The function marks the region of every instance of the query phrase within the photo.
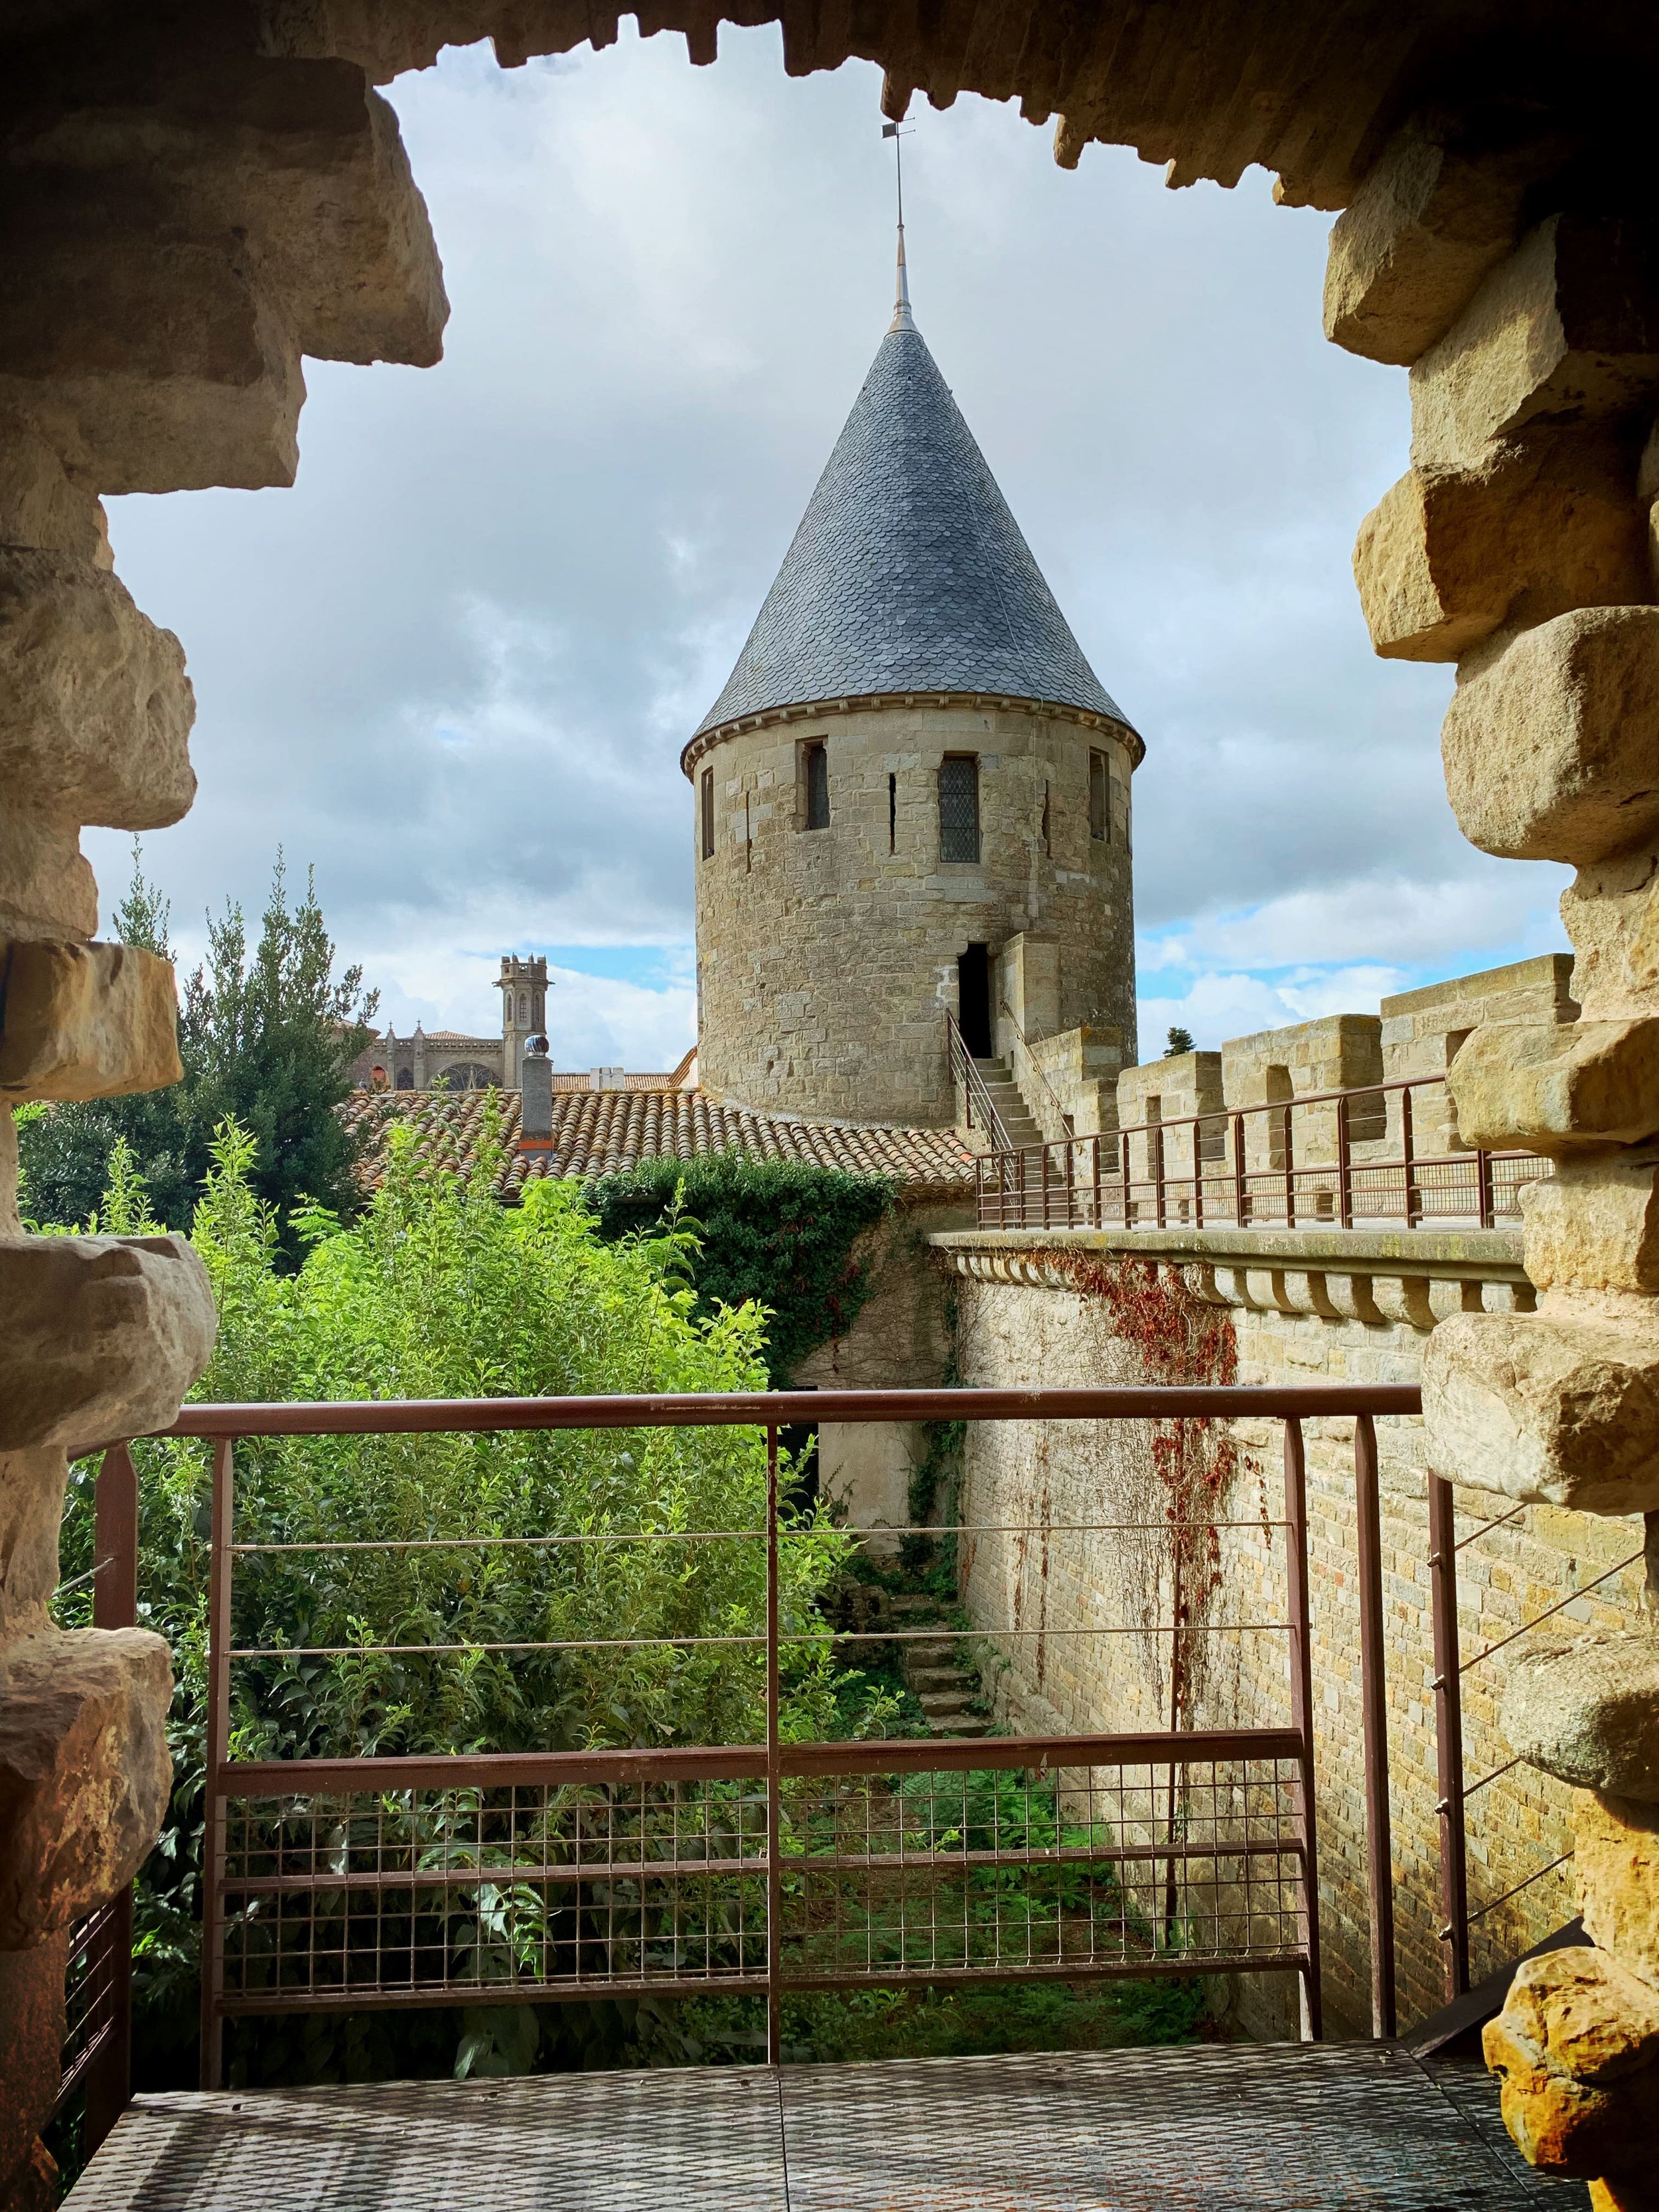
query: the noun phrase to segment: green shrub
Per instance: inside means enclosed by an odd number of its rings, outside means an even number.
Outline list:
[[[734,1152],[686,1160],[656,1159],[589,1185],[586,1195],[604,1238],[649,1233],[682,1212],[696,1220],[699,1248],[694,1268],[699,1313],[754,1304],[768,1315],[764,1353],[773,1385],[783,1382],[817,1345],[847,1334],[875,1285],[868,1256],[854,1257],[858,1238],[892,1212],[896,1188],[890,1179],[818,1167],[804,1162],[758,1160]]]

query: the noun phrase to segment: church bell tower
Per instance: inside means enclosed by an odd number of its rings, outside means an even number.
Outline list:
[[[545,1012],[548,982],[547,962],[544,957],[502,956],[497,985],[502,994],[503,1085],[515,1091],[522,1087],[522,1068],[526,1046],[531,1038],[545,1034]]]

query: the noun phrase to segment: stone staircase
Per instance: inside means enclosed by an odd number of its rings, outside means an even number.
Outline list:
[[[1042,1132],[1029,1111],[1007,1059],[975,1058],[974,1064],[1014,1148],[1019,1150],[1037,1146],[1042,1142]]]
[[[915,1633],[937,1622],[944,1628],[939,1606],[925,1595],[890,1598],[887,1608],[893,1626],[907,1634],[899,1645],[901,1671],[907,1686],[919,1702],[933,1732],[942,1736],[979,1737],[989,1733],[991,1723],[987,1716],[970,1708],[984,1694],[977,1673],[963,1656],[963,1639],[943,1632],[936,1638]]]

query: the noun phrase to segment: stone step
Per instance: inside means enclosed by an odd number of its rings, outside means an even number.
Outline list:
[[[911,1670],[905,1676],[907,1686],[920,1699],[936,1692],[946,1692],[965,1686],[977,1691],[977,1683],[970,1683],[961,1669],[955,1667],[940,1666]]]
[[[903,1649],[901,1659],[901,1669],[908,1679],[913,1671],[927,1670],[943,1667],[954,1672],[961,1672],[958,1653],[954,1641],[942,1640],[937,1641],[918,1642]]]
[[[931,1723],[945,1717],[954,1717],[967,1711],[974,1698],[974,1692],[967,1685],[952,1691],[931,1691],[921,1696],[918,1700]]]
[[[987,1717],[965,1713],[958,1717],[952,1717],[947,1726],[939,1727],[934,1732],[941,1735],[974,1739],[983,1737],[990,1734],[992,1723]]]
[[[914,1620],[918,1617],[929,1620],[939,1616],[939,1601],[930,1596],[920,1594],[908,1594],[888,1598],[885,1607],[889,1613]]]

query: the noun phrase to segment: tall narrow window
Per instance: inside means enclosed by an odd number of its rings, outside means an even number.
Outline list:
[[[1050,794],[1048,782],[1045,779],[1040,819],[1040,840],[1042,849],[1045,854],[1051,854]]]
[[[1091,750],[1089,768],[1089,807],[1090,833],[1092,840],[1110,842],[1110,787],[1108,758],[1103,751]]]
[[[701,845],[702,857],[706,860],[712,858],[714,851],[714,796],[712,769],[704,769],[700,785]]]
[[[939,858],[944,862],[977,862],[981,856],[978,758],[969,756],[945,756],[939,770]]]
[[[826,742],[821,739],[806,741],[803,748],[802,768],[804,788],[803,822],[806,830],[819,830],[830,826],[830,798]]]
[[[895,854],[896,850],[896,775],[890,772],[888,779],[889,813],[889,848],[890,855]]]

